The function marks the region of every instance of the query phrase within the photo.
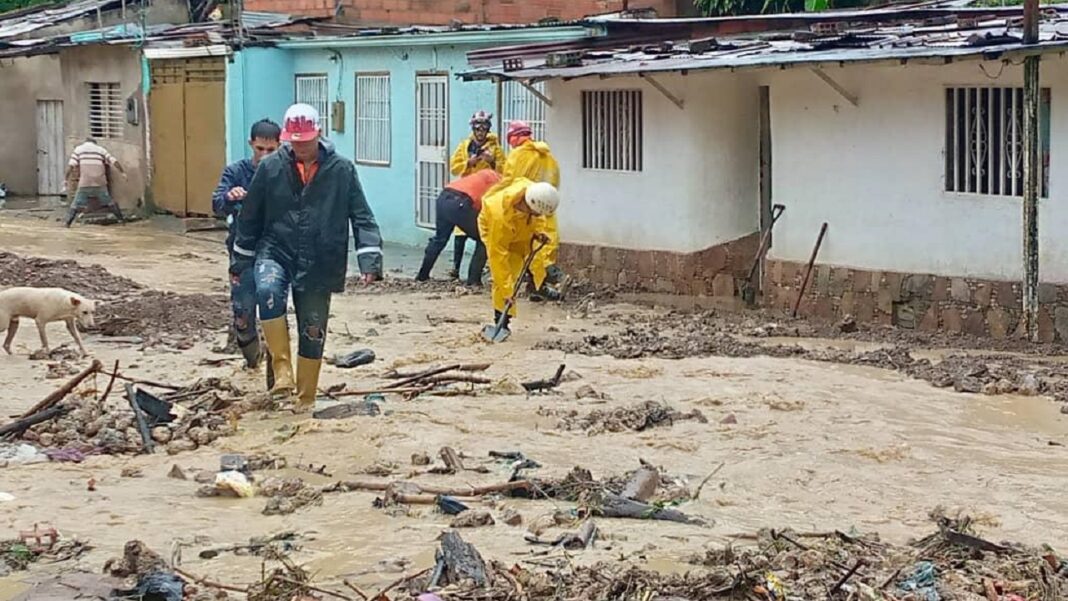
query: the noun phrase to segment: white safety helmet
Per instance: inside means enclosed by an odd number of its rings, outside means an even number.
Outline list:
[[[525,194],[525,200],[527,205],[534,214],[541,215],[551,215],[555,213],[559,205],[560,199],[559,193],[556,187],[548,183],[542,182],[536,182],[527,187]]]

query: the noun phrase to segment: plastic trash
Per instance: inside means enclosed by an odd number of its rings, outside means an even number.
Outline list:
[[[219,491],[242,498],[246,498],[253,497],[255,493],[254,489],[248,479],[243,473],[235,471],[224,471],[216,474],[215,482],[215,486]]]
[[[425,593],[418,596],[417,601],[443,601],[438,595],[431,593]]]
[[[934,564],[927,561],[917,562],[909,576],[898,582],[897,587],[900,591],[907,593],[912,592],[916,598],[922,601],[941,601],[941,597],[936,588],[937,574]]]
[[[441,512],[447,515],[457,515],[469,509],[466,505],[454,498],[444,495],[437,496],[436,502],[437,506]]]
[[[16,498],[15,496],[5,492],[0,492],[0,502],[10,502],[15,500]]]
[[[370,349],[362,349],[343,355],[335,356],[334,365],[341,368],[350,368],[372,363],[376,358],[374,351]]]
[[[139,578],[137,586],[133,589],[122,591],[113,591],[118,597],[128,599],[137,599],[141,601],[182,601],[184,593],[184,581],[174,573],[156,571],[145,574]]]
[[[5,467],[9,465],[17,465],[48,462],[50,458],[32,445],[23,443],[15,444],[0,443],[0,467]]]

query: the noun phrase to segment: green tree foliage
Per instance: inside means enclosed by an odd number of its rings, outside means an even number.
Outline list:
[[[54,2],[54,0],[0,0],[0,13],[4,13],[37,5],[44,4],[48,4]]]
[[[846,9],[877,4],[881,0],[694,0],[694,4],[701,13],[707,16],[722,16],[803,12],[815,12],[831,9]]]

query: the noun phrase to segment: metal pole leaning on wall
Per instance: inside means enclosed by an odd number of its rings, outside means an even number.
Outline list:
[[[1039,253],[1038,204],[1040,169],[1039,144],[1039,114],[1040,86],[1039,65],[1040,58],[1037,54],[1026,57],[1024,62],[1023,153],[1023,254],[1024,260],[1023,299],[1023,316],[1027,338],[1034,342],[1038,342],[1038,317]],[[1024,0],[1024,44],[1034,44],[1038,43],[1038,0]]]
[[[796,318],[798,314],[799,308],[807,288],[816,259],[828,228],[828,223],[824,222],[821,226],[820,230],[803,278],[802,283],[795,301],[791,315]]]

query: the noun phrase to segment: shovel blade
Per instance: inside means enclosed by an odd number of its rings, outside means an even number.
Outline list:
[[[481,331],[483,339],[489,342],[496,343],[504,342],[510,335],[510,330],[506,328],[498,328],[495,324],[485,325]]]

